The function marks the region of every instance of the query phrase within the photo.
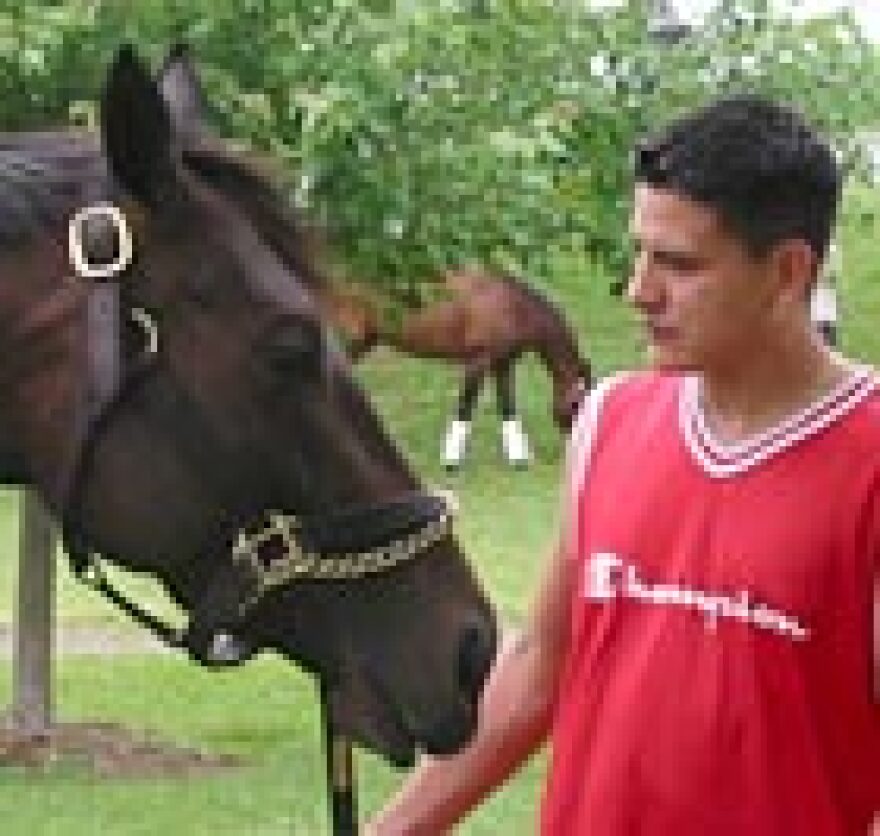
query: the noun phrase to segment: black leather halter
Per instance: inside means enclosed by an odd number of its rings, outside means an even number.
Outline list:
[[[209,663],[205,645],[217,634],[234,630],[266,593],[298,581],[348,581],[385,572],[411,560],[451,534],[451,510],[445,497],[417,492],[386,502],[349,508],[323,515],[298,518],[280,512],[268,513],[235,532],[230,539],[230,566],[217,568],[214,590],[210,584],[203,601],[196,603],[189,627],[182,633],[127,598],[108,581],[78,524],[81,503],[97,447],[111,424],[114,411],[144,372],[155,364],[159,337],[146,312],[123,307],[120,281],[129,271],[133,256],[125,216],[115,207],[106,204],[79,212],[70,223],[70,257],[79,279],[89,282],[87,309],[87,380],[75,431],[76,451],[69,472],[60,476],[62,532],[75,574],[169,646],[186,651],[203,664]],[[147,350],[130,368],[122,369],[122,325],[126,316],[139,322],[147,334]],[[91,224],[110,219],[118,241],[108,244],[106,227],[97,231],[99,253],[115,255],[108,263],[94,264],[88,259],[95,241],[83,242]],[[219,596],[212,594],[223,583],[230,587]]]
[[[134,379],[134,369],[130,369],[124,382],[121,366],[122,320],[121,281],[129,273],[133,258],[131,231],[122,212],[112,204],[98,204],[79,212],[70,220],[68,245],[70,258],[78,279],[87,283],[84,363],[86,375],[74,421],[74,454],[67,472],[60,475],[55,488],[65,524],[76,515],[82,488],[95,446],[114,406],[119,402],[128,381]],[[138,370],[155,356],[157,349],[152,337]]]
[[[133,255],[130,230],[123,214],[112,204],[98,204],[76,214],[70,221],[68,246],[70,259],[78,278],[89,283],[86,304],[86,378],[74,424],[74,454],[67,470],[61,472],[53,488],[59,500],[62,536],[75,576],[103,595],[164,642],[175,647],[182,647],[177,631],[131,601],[109,583],[78,524],[81,500],[95,451],[113,412],[130,386],[151,365],[158,349],[154,330],[149,330],[146,351],[123,378],[121,354],[123,315],[120,283],[130,271]],[[148,329],[153,327],[145,311],[128,311]]]

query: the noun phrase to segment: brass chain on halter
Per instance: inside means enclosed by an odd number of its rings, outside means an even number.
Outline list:
[[[247,574],[253,585],[253,592],[241,603],[240,610],[242,616],[267,592],[298,580],[329,581],[344,581],[364,578],[386,572],[411,560],[451,534],[453,514],[448,504],[441,515],[414,532],[370,550],[332,554],[305,551],[300,544],[300,522],[296,516],[282,513],[269,514],[263,526],[254,532],[240,531],[232,548],[232,558],[235,565]]]

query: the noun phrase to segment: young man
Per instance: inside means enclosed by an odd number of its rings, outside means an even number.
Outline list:
[[[594,390],[573,432],[568,481],[570,514],[527,630],[501,652],[484,694],[480,728],[468,748],[455,758],[428,760],[418,768],[369,832],[376,834],[433,834],[445,832],[552,734],[552,760],[541,813],[541,833],[565,836],[869,836],[880,805],[880,393],[873,372],[830,352],[810,324],[808,299],[832,235],[841,181],[831,150],[795,111],[752,96],[725,99],[678,121],[638,149],[632,231],[638,250],[628,296],[641,315],[650,341],[650,367]]]

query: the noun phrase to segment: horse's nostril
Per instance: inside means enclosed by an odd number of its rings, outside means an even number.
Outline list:
[[[494,657],[495,649],[494,629],[490,623],[482,624],[474,623],[465,627],[459,647],[458,660],[458,680],[461,688],[471,702],[477,704],[485,679],[488,674]]]

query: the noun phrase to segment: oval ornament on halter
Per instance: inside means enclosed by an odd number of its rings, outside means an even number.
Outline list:
[[[133,240],[130,227],[124,213],[114,204],[96,204],[77,211],[70,221],[68,243],[70,260],[78,276],[91,280],[102,281],[111,280],[126,270],[133,261]],[[85,230],[89,221],[103,219],[109,220],[115,231],[118,241],[118,251],[115,259],[109,263],[93,264],[88,260],[84,239]]]

